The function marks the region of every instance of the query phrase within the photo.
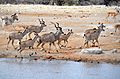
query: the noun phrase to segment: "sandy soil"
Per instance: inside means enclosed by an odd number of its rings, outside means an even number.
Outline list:
[[[33,25],[39,25],[38,17],[39,19],[43,18],[48,26],[44,28],[44,29],[39,35],[43,34],[44,33],[55,32],[54,24],[53,26],[51,23],[52,22],[59,22],[61,27],[62,27],[64,32],[67,33],[67,29],[72,29],[74,33],[74,34],[71,35],[69,39],[69,42],[66,48],[59,49],[59,52],[56,52],[53,45],[51,52],[49,53],[42,51],[41,51],[40,47],[38,48],[36,48],[36,44],[38,43],[35,43],[34,48],[36,49],[25,49],[22,53],[23,56],[26,57],[30,54],[34,52],[37,52],[37,55],[33,55],[35,56],[32,58],[36,60],[40,58],[47,59],[63,59],[67,60],[84,61],[88,61],[92,62],[94,61],[99,63],[100,62],[120,63],[120,41],[119,43],[120,37],[120,33],[118,30],[115,34],[114,32],[114,28],[113,26],[117,23],[119,23],[120,19],[119,20],[120,15],[117,15],[116,19],[114,19],[111,17],[110,17],[107,19],[106,20],[107,12],[112,11],[114,11],[114,7],[96,6],[78,6],[80,7],[74,6],[69,6],[71,7],[65,6],[62,7],[58,6],[52,6],[34,5],[0,5],[1,13],[0,11],[1,15],[0,16],[6,16],[4,15],[11,16],[9,15],[15,12],[20,12],[19,17],[19,21],[14,23],[13,25],[5,26],[4,31],[1,27],[0,34],[0,49],[1,57],[13,57],[16,55],[20,56],[19,55],[19,53],[15,50],[13,48],[10,42],[9,46],[6,51],[7,42],[8,40],[7,38],[9,34],[10,33],[16,31],[21,31],[25,30],[21,27],[23,26],[28,27],[26,26]],[[83,47],[84,41],[83,34],[86,29],[92,28],[96,27],[99,22],[101,22],[105,24],[106,26],[105,31],[101,33],[100,37],[99,38],[100,48],[103,50],[104,54],[83,54],[79,52],[85,47]],[[15,46],[17,47],[19,46],[18,41],[15,41]],[[112,53],[113,48],[114,49],[117,49],[117,53]],[[46,44],[45,47],[48,51],[48,44]],[[23,40],[27,40],[25,38],[29,36],[25,36]],[[32,33],[33,37],[35,36]],[[93,48],[91,47],[89,46],[89,48]],[[14,26],[15,28],[12,27]]]

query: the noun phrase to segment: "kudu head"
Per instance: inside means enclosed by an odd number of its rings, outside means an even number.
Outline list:
[[[98,29],[100,29],[100,31],[105,31],[104,28],[106,27],[103,23],[99,23],[100,25],[99,24]]]
[[[72,29],[68,29],[68,33],[73,34],[73,33]]]
[[[11,16],[15,22],[16,19],[18,22],[18,15],[19,14],[15,13],[12,15]]]
[[[44,19],[43,21],[43,17],[42,20],[38,19],[41,25],[41,27],[46,27],[47,25],[46,26]]]

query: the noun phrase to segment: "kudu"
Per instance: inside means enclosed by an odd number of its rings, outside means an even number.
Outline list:
[[[120,24],[116,24],[115,26],[114,24],[115,32],[118,30],[120,31]]]
[[[25,29],[23,32],[16,32],[10,33],[8,38],[9,40],[7,46],[7,48],[10,42],[11,41],[12,41],[12,45],[15,49],[14,42],[14,40],[19,40],[19,43],[21,43],[21,41],[23,38],[28,32],[29,31]]]
[[[120,10],[117,8],[115,8],[115,12],[108,12],[107,15],[106,19],[111,16],[112,17],[115,19],[116,19],[116,17],[120,12]]]
[[[29,32],[29,37],[31,40],[31,35],[30,37],[31,33],[35,32],[36,33],[40,33],[42,31],[44,27],[46,27],[45,21],[42,19],[42,21],[39,19],[38,19],[41,25],[41,26],[30,25],[30,27],[27,27],[27,29]]]
[[[36,36],[32,39],[31,39],[24,41],[21,42],[19,47],[18,51],[21,53],[26,47],[33,48],[33,46],[38,37],[40,37],[37,33],[33,34]]]
[[[53,24],[54,24],[55,27],[57,31],[55,33],[51,32],[46,34],[44,34],[41,36],[40,36],[37,47],[41,44],[43,45],[41,45],[42,49],[46,51],[44,48],[44,45],[47,43],[49,43],[49,51],[51,49],[51,45],[52,43],[55,47],[57,52],[58,52],[57,47],[56,49],[55,41],[59,40],[60,35],[64,33],[62,30],[62,29],[59,25],[59,23],[56,24],[58,25],[57,27],[55,23],[51,22]]]
[[[11,25],[12,25],[12,22],[13,24],[16,19],[18,22],[18,14],[16,13],[12,15],[10,16],[12,17],[4,16],[6,17],[1,17],[2,21],[2,28],[4,28],[4,26]]]
[[[73,34],[72,28],[71,30],[69,29],[68,28],[68,33],[66,34],[61,34],[58,40],[58,45],[60,48],[64,45],[61,45],[61,42],[64,41],[65,46],[63,47],[66,47],[68,43],[68,38],[69,38],[71,34]]]
[[[98,25],[98,29],[93,28],[95,29],[90,29],[86,30],[84,34],[85,40],[84,47],[87,43],[87,48],[88,46],[88,42],[91,41],[93,42],[91,43],[95,44],[95,42],[97,42],[99,47],[98,37],[99,38],[101,31],[106,31],[102,28],[106,27],[103,25],[103,22],[99,27]]]

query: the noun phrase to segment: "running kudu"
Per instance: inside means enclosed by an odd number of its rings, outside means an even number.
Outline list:
[[[8,40],[9,40],[7,45],[7,49],[10,42],[11,41],[12,41],[12,45],[15,49],[14,42],[15,40],[19,40],[19,43],[21,43],[21,41],[23,38],[28,32],[28,30],[26,29],[22,32],[14,32],[9,34]]]
[[[98,25],[98,29],[93,28],[95,29],[90,29],[86,30],[84,34],[85,40],[84,46],[87,44],[88,47],[88,42],[91,41],[93,42],[91,43],[95,44],[95,42],[97,42],[99,47],[99,43],[98,39],[100,35],[101,31],[105,31],[104,29],[105,25],[104,27],[103,22],[99,27]]]
[[[32,39],[31,39],[24,41],[21,42],[18,50],[20,53],[27,47],[32,48],[33,50],[33,46],[38,37],[40,37],[37,33],[33,34],[36,36]]]
[[[72,28],[71,30],[69,29],[68,28],[68,33],[66,34],[61,34],[58,40],[58,44],[60,48],[63,46],[61,43],[63,40],[65,45],[64,47],[66,47],[68,43],[68,38],[69,38],[71,34],[73,34]]]
[[[44,29],[42,28],[46,27],[45,21],[42,19],[43,20],[38,19],[40,23],[40,26],[30,25],[30,27],[27,27],[27,29],[29,33],[29,37],[31,40],[31,35],[30,37],[31,33],[35,32],[33,33],[39,33]]]

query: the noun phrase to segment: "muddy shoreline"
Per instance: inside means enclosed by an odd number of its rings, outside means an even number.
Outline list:
[[[23,59],[26,58],[32,60],[37,60],[35,61],[43,59],[41,60],[64,60],[69,61],[82,62],[86,62],[95,63],[93,62],[100,63],[104,62],[107,63],[116,64],[120,64],[120,55],[113,53],[115,54],[112,53],[110,54],[111,51],[106,51],[106,54],[105,52],[102,54],[86,54],[76,53],[70,52],[66,52],[62,53],[64,52],[60,53],[62,52],[56,53],[48,53],[44,52],[38,53],[35,55],[29,56],[29,53],[28,55],[24,55],[23,58]],[[20,56],[16,57],[16,54],[12,55],[14,54],[0,54],[0,58],[20,58]]]

